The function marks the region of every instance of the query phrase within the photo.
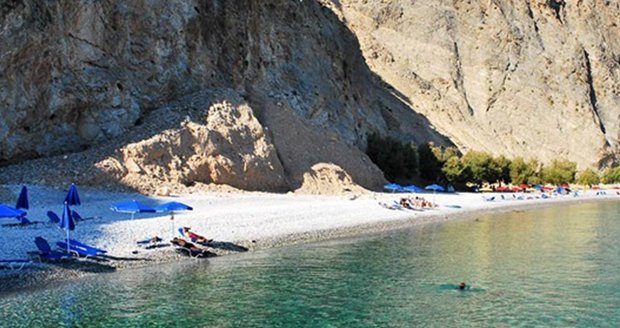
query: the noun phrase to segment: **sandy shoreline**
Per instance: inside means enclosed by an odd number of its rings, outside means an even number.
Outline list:
[[[72,237],[88,244],[108,250],[110,257],[99,261],[81,260],[76,263],[30,265],[31,269],[18,271],[0,270],[0,293],[38,287],[48,282],[74,278],[87,274],[106,272],[190,259],[177,254],[171,246],[147,250],[137,246],[136,241],[157,235],[167,241],[178,235],[177,228],[185,225],[217,242],[209,250],[219,255],[234,253],[237,245],[252,250],[283,246],[303,242],[309,242],[368,234],[469,217],[483,213],[519,210],[570,203],[604,200],[620,200],[615,190],[609,191],[604,196],[596,195],[596,191],[588,191],[578,197],[559,196],[548,199],[514,199],[512,194],[504,194],[504,201],[498,193],[493,202],[485,201],[491,194],[464,193],[454,194],[421,194],[427,199],[437,203],[439,208],[422,212],[407,210],[391,210],[380,206],[379,201],[390,204],[404,194],[371,193],[336,196],[319,196],[288,194],[248,193],[210,193],[181,195],[177,197],[147,197],[137,194],[107,192],[89,188],[79,188],[82,205],[75,208],[84,218],[93,218],[78,223]],[[10,227],[5,225],[18,221],[7,219],[0,219],[0,259],[29,258],[28,252],[36,251],[33,239],[41,235],[53,245],[65,236],[65,232],[49,222],[45,213],[49,210],[61,214],[65,190],[29,185],[31,208],[29,212],[29,220],[47,222],[23,227]],[[176,214],[173,222],[167,214],[137,214],[134,221],[126,214],[112,212],[109,208],[112,203],[134,199],[153,206],[171,200],[185,203],[194,207],[194,211]],[[9,185],[9,189],[17,196],[21,186]],[[445,205],[455,205],[461,208],[452,208]],[[525,197],[537,195],[527,193]]]

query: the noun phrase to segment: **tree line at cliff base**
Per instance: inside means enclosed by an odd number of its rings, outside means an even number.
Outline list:
[[[452,185],[458,190],[465,190],[472,186],[481,186],[485,184],[504,184],[523,185],[547,184],[558,185],[568,183],[577,183],[581,185],[595,185],[601,183],[620,183],[620,167],[612,167],[599,172],[590,167],[578,172],[576,163],[564,158],[559,158],[546,165],[535,159],[525,159],[521,157],[508,158],[502,155],[495,157],[488,153],[473,150],[463,154],[454,147],[435,146],[431,143],[425,143],[417,146],[413,143],[403,142],[391,137],[384,137],[377,134],[369,134],[366,153],[370,158],[384,173],[387,180],[405,183],[431,183],[435,182]]]

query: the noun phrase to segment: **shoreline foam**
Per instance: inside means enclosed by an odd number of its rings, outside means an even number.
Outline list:
[[[380,233],[434,223],[468,218],[478,215],[604,200],[620,200],[614,191],[605,196],[597,196],[594,191],[583,193],[581,197],[560,196],[549,199],[513,200],[511,194],[506,194],[510,200],[484,201],[483,194],[473,193],[445,194],[423,194],[419,195],[439,204],[440,208],[421,212],[406,210],[390,210],[380,206],[379,202],[392,202],[407,194],[370,193],[335,196],[319,196],[288,194],[248,193],[214,193],[192,194],[175,197],[146,197],[138,194],[112,193],[90,188],[79,188],[83,205],[75,208],[83,217],[97,218],[78,223],[71,237],[108,250],[112,258],[102,262],[82,261],[60,265],[36,265],[34,269],[14,272],[6,270],[0,274],[0,293],[41,287],[50,282],[77,278],[88,274],[114,271],[185,260],[170,247],[150,250],[138,248],[135,241],[157,235],[168,241],[177,233],[176,229],[181,226],[191,226],[193,230],[215,240],[245,247],[250,251],[296,244]],[[54,224],[45,223],[22,227],[0,227],[0,259],[15,258],[26,258],[27,252],[36,250],[33,240],[37,236],[44,236],[52,245],[66,234]],[[135,199],[151,205],[173,200],[194,206],[194,211],[175,215],[174,224],[167,214],[137,215],[136,219],[130,220],[129,215],[116,213],[108,209],[113,202]],[[29,214],[31,220],[47,222],[46,211],[50,209],[60,214],[65,191],[47,187],[29,186],[31,203]],[[232,252],[218,248],[212,250],[221,256]],[[12,184],[9,188],[17,194],[20,187]],[[0,225],[17,221],[2,219]],[[460,205],[459,209],[444,207],[447,205]]]

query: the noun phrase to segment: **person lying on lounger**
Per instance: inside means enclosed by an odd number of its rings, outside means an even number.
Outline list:
[[[183,235],[188,238],[194,242],[201,243],[208,243],[212,241],[212,239],[208,239],[205,237],[200,235],[193,232],[192,232],[190,227],[183,227]]]
[[[209,253],[208,251],[197,246],[196,245],[181,238],[174,237],[171,241],[172,244],[185,249],[191,252],[191,256],[195,256],[200,255],[206,256],[210,254]]]

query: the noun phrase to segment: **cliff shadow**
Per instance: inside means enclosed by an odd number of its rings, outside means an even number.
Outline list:
[[[198,13],[188,24],[203,42],[198,51],[195,44],[185,50],[191,52],[211,51],[208,57],[218,57],[213,62],[218,71],[203,77],[204,85],[190,88],[185,94],[154,108],[145,108],[135,125],[116,137],[82,151],[29,161],[0,169],[0,183],[24,183],[48,185],[68,185],[72,182],[107,189],[131,192],[153,192],[155,187],[174,179],[160,174],[144,174],[145,180],[157,181],[142,189],[140,179],[127,179],[128,171],[141,169],[128,167],[120,148],[130,144],[143,141],[179,128],[184,121],[204,123],[204,116],[210,104],[226,101],[236,104],[249,103],[263,126],[269,129],[292,190],[297,189],[304,174],[320,163],[333,163],[349,173],[355,182],[368,189],[377,189],[384,180],[380,172],[363,153],[367,133],[375,131],[418,143],[431,140],[439,144],[451,144],[447,138],[434,130],[426,117],[415,112],[408,103],[408,99],[371,70],[363,57],[356,36],[330,9],[315,1],[294,2],[281,0],[272,0],[266,2],[238,1],[217,5],[206,3],[204,8],[195,8]],[[186,187],[191,187],[194,181],[185,181]],[[226,39],[222,34],[236,36]]]

